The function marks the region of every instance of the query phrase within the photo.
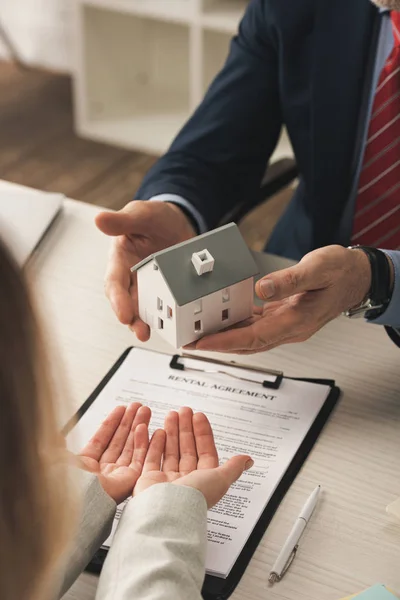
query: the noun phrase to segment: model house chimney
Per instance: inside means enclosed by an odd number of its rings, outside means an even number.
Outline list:
[[[210,252],[206,249],[192,254],[192,263],[198,275],[200,276],[208,272],[213,271],[215,261]]]

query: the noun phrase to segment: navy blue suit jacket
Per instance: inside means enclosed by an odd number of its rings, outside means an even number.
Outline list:
[[[314,248],[333,243],[348,245],[351,232],[351,219],[344,231],[340,224],[350,194],[354,173],[360,109],[369,89],[372,58],[375,54],[379,16],[378,10],[367,0],[252,0],[234,40],[225,66],[210,88],[203,102],[175,140],[167,153],[150,171],[137,194],[137,198],[146,199],[158,194],[171,193],[181,195],[197,208],[204,217],[209,228],[213,228],[232,207],[245,199],[249,206],[256,203],[261,180],[278,140],[282,125],[287,127],[301,175],[298,189],[288,209],[277,225],[267,247],[267,251],[296,260]]]
[[[145,200],[160,194],[174,194],[185,198],[202,214],[209,228],[214,228],[231,209],[245,200],[249,207],[258,201],[260,184],[270,157],[276,146],[283,123],[288,130],[300,172],[300,183],[288,208],[276,226],[266,248],[269,252],[296,260],[315,248],[335,243],[349,246],[353,214],[348,208],[359,153],[361,116],[369,96],[379,31],[380,16],[377,8],[368,0],[252,0],[240,25],[239,33],[233,40],[226,64],[209,89],[202,103],[174,141],[170,149],[155,165],[146,176],[135,198]],[[398,344],[399,336],[390,330]]]

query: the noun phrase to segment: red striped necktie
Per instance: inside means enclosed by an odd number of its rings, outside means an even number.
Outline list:
[[[382,71],[378,84],[373,105],[358,189],[353,227],[352,244],[358,244],[389,249],[400,249],[400,12],[391,11],[391,16],[394,38],[394,47]]]

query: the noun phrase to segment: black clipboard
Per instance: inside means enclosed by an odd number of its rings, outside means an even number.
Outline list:
[[[311,383],[327,385],[331,388],[329,395],[286,472],[259,519],[228,577],[224,579],[213,576],[206,575],[203,586],[202,595],[204,600],[226,600],[232,594],[239,582],[281,502],[300,470],[312,449],[337,403],[340,397],[341,390],[335,385],[335,380],[323,379],[297,378],[283,377],[283,379],[294,379]],[[68,434],[76,423],[85,413],[93,403],[97,397],[123,363],[133,347],[129,347],[123,353],[96,388],[69,422],[63,427],[63,435]],[[102,566],[109,550],[101,547],[86,567],[86,571],[97,574],[101,572]]]

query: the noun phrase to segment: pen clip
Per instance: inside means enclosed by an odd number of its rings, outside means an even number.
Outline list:
[[[289,569],[295,558],[297,553],[298,548],[298,544],[296,544],[285,565],[281,573],[279,574],[275,572],[270,573],[269,582],[272,584],[278,581],[281,581],[282,579]]]
[[[288,571],[296,556],[299,546],[297,543],[292,552],[292,553],[289,558],[280,575],[279,579],[281,580],[287,572]]]

